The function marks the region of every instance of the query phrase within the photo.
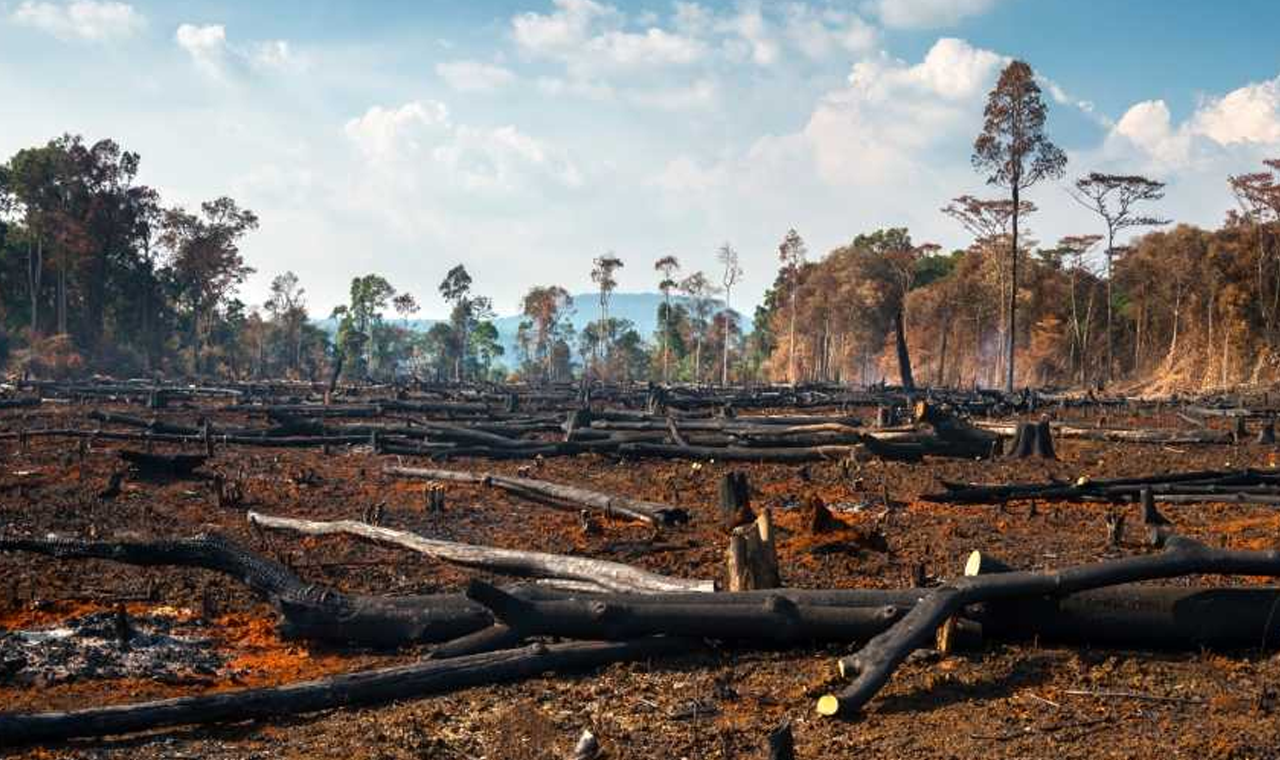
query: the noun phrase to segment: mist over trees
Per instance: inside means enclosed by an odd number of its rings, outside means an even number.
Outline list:
[[[259,308],[244,303],[239,290],[253,270],[240,251],[261,220],[231,197],[214,197],[191,208],[167,205],[156,190],[138,182],[141,157],[108,139],[90,143],[70,133],[17,152],[0,165],[0,361],[12,372],[51,377],[83,374],[327,378],[383,380],[409,376],[430,382],[577,381],[731,384],[765,382],[1010,387],[1025,385],[1098,386],[1120,382],[1159,391],[1280,380],[1280,159],[1265,161],[1253,172],[1222,178],[1236,205],[1217,229],[1203,229],[1162,218],[1165,183],[1150,177],[1073,168],[1065,187],[1051,184],[1067,175],[1066,155],[1050,140],[1048,108],[1029,64],[1012,61],[989,94],[971,159],[979,175],[999,193],[930,199],[966,233],[967,246],[946,251],[899,226],[851,230],[848,243],[818,256],[795,228],[780,234],[773,281],[750,316],[735,311],[746,261],[763,261],[765,252],[742,253],[727,241],[714,250],[669,252],[650,258],[658,302],[652,335],[611,310],[627,257],[609,252],[589,260],[596,304],[577,304],[563,283],[536,284],[521,299],[515,335],[500,335],[492,299],[483,294],[485,275],[458,264],[445,270],[435,290],[449,307],[447,318],[424,325],[416,320],[423,283],[393,283],[376,271],[352,277],[347,300],[326,315],[312,313],[305,282],[294,272],[272,273],[268,297]],[[1075,202],[1097,220],[1052,242],[1037,240],[1031,227],[1041,204]],[[573,320],[580,307],[595,315],[585,323]]]

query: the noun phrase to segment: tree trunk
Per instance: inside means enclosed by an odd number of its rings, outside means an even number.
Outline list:
[[[986,602],[1067,594],[1127,583],[1197,574],[1251,575],[1280,576],[1280,552],[1213,549],[1188,539],[1173,536],[1160,554],[1131,557],[1056,571],[1003,573],[957,579],[935,589],[890,629],[876,636],[855,654],[839,661],[841,675],[855,679],[842,693],[823,696],[818,703],[819,715],[854,715],[881,690],[900,664],[913,652],[933,640],[938,627],[969,605]]]
[[[446,562],[523,576],[544,577],[578,581],[594,584],[605,590],[622,591],[710,591],[714,587],[710,581],[688,580],[655,574],[630,566],[604,560],[489,547],[429,539],[415,534],[351,520],[327,522],[278,517],[249,512],[250,523],[268,528],[294,531],[309,535],[350,535],[378,543],[400,547]]]
[[[1016,340],[1016,314],[1018,282],[1020,195],[1019,180],[1015,176],[1012,186],[1012,242],[1009,293],[1008,294],[1008,327],[1005,375],[1005,392],[1012,392],[1014,388]]]
[[[543,502],[548,499],[570,505],[575,511],[581,507],[587,507],[609,516],[617,516],[644,521],[655,527],[676,525],[689,521],[688,510],[663,504],[599,492],[588,489],[527,478],[507,476],[495,473],[476,473],[445,470],[401,467],[386,467],[383,472],[396,476],[475,483],[496,487],[517,495]]]
[[[661,637],[628,642],[600,643],[533,644],[527,647],[351,673],[287,685],[63,712],[0,715],[0,744],[10,745],[129,733],[179,725],[242,721],[312,712],[331,708],[370,705],[451,692],[459,689],[538,676],[549,671],[576,671],[621,661],[639,660],[696,649],[698,643],[675,638]]]
[[[38,318],[39,306],[39,295],[42,283],[43,263],[43,238],[38,236],[34,248],[28,242],[28,283],[29,287],[31,315],[30,314],[31,330],[30,342],[33,346],[39,337],[39,322]]]
[[[753,523],[737,527],[731,532],[729,544],[726,554],[726,590],[731,592],[775,588],[782,586],[779,575],[774,536],[769,509],[764,509]]]
[[[789,367],[789,380],[792,385],[796,385],[796,346],[795,337],[797,302],[795,275],[793,273],[791,286],[790,301],[790,320],[788,349]]]
[[[894,325],[896,349],[901,383],[904,389],[909,391],[915,388],[912,373],[909,351],[906,339],[903,309],[898,309],[894,316]]]

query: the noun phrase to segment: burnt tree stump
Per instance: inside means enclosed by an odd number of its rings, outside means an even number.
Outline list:
[[[756,517],[750,506],[750,487],[746,472],[726,472],[719,483],[720,511],[723,525],[730,530],[753,521]]]
[[[742,591],[782,587],[778,569],[775,541],[769,510],[765,509],[753,523],[735,528],[731,533],[726,556],[726,591]]]

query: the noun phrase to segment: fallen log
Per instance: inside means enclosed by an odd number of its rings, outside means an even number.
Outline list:
[[[327,587],[304,582],[281,564],[248,551],[231,540],[211,533],[185,539],[150,541],[88,541],[61,538],[31,539],[0,536],[0,551],[24,551],[64,559],[102,559],[140,566],[176,566],[201,568],[225,574],[248,586],[256,595],[274,606],[280,615],[279,631],[286,638],[390,648],[416,643],[448,641],[493,624],[489,612],[458,594],[398,597],[348,595]]]
[[[696,602],[674,602],[664,595],[653,596],[653,603],[583,599],[539,600],[521,599],[475,579],[468,586],[466,596],[490,610],[494,617],[524,636],[548,635],[579,639],[625,640],[655,634],[704,638],[766,641],[776,644],[815,641],[861,641],[885,629],[904,614],[905,608],[893,605],[869,606],[830,606],[797,604],[781,594],[766,594],[757,601],[707,605]]]
[[[655,526],[670,526],[689,522],[688,510],[668,505],[604,493],[584,488],[534,479],[485,472],[479,473],[425,468],[387,467],[383,472],[395,476],[480,484],[499,488],[519,496],[535,495],[571,506],[574,510],[585,507],[601,512],[607,516],[620,516],[645,522]]]
[[[183,454],[159,454],[129,450],[119,450],[118,454],[119,458],[130,464],[143,476],[159,476],[179,478],[188,478],[192,476],[195,469],[204,464],[209,458],[205,455]]]
[[[690,591],[709,592],[715,590],[713,581],[683,579],[651,573],[631,566],[604,560],[482,546],[426,538],[412,533],[350,520],[326,522],[273,516],[249,512],[248,517],[251,524],[261,527],[298,532],[307,535],[347,535],[410,550],[443,561],[465,566],[529,577],[553,578],[592,583],[610,591]]]
[[[1127,583],[1196,574],[1280,576],[1280,551],[1243,551],[1210,548],[1189,539],[1172,536],[1161,553],[1114,560],[1055,571],[1035,572],[1012,572],[958,578],[932,590],[926,598],[889,629],[873,638],[858,652],[839,661],[840,673],[855,680],[841,693],[823,695],[818,701],[817,712],[825,716],[849,716],[855,714],[877,694],[895,670],[911,653],[934,639],[938,627],[969,605],[1013,599],[1060,595]]]
[[[624,443],[617,447],[618,454],[625,456],[684,459],[708,461],[713,460],[770,463],[799,463],[821,461],[835,461],[848,457],[853,449],[848,446],[830,446],[787,448],[771,448],[683,446],[646,443]]]
[[[696,641],[657,637],[627,642],[594,643],[536,644],[520,649],[499,651],[351,673],[288,685],[70,711],[28,714],[0,713],[0,744],[7,746],[58,741],[78,737],[101,737],[182,725],[233,722],[307,713],[338,707],[362,706],[440,694],[475,686],[534,677],[544,673],[580,671],[615,662],[646,659],[698,650]]]
[[[1051,423],[1052,433],[1057,437],[1114,442],[1125,442],[1168,445],[1225,444],[1232,442],[1231,432],[1209,429],[1177,430],[1167,430],[1152,428],[1089,428],[1060,423]],[[979,428],[1010,438],[1016,437],[1019,423],[982,421],[974,424]]]

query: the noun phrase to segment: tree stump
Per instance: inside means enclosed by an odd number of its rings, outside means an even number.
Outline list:
[[[1263,445],[1273,445],[1276,443],[1275,432],[1275,423],[1274,419],[1268,419],[1260,429],[1255,443]]]
[[[1108,548],[1119,548],[1123,539],[1124,525],[1125,519],[1123,514],[1118,512],[1111,512],[1106,515],[1107,541]]]
[[[785,721],[768,735],[769,760],[795,760],[794,740],[789,720]]]
[[[445,489],[439,484],[430,484],[424,492],[425,511],[429,513],[436,514],[445,512]]]
[[[814,535],[833,531],[845,526],[830,511],[820,497],[813,495],[806,500],[805,511],[805,526],[808,532]]]
[[[750,506],[750,487],[746,472],[728,472],[721,478],[719,490],[721,519],[725,528],[731,530],[739,526],[752,522],[756,517]]]
[[[1019,422],[1008,456],[1017,459],[1031,458],[1056,459],[1056,453],[1053,445],[1051,424],[1046,418],[1036,423],[1026,422]]]
[[[775,542],[769,510],[765,509],[753,523],[735,528],[731,533],[726,558],[726,590],[733,592],[781,587],[777,561]]]

